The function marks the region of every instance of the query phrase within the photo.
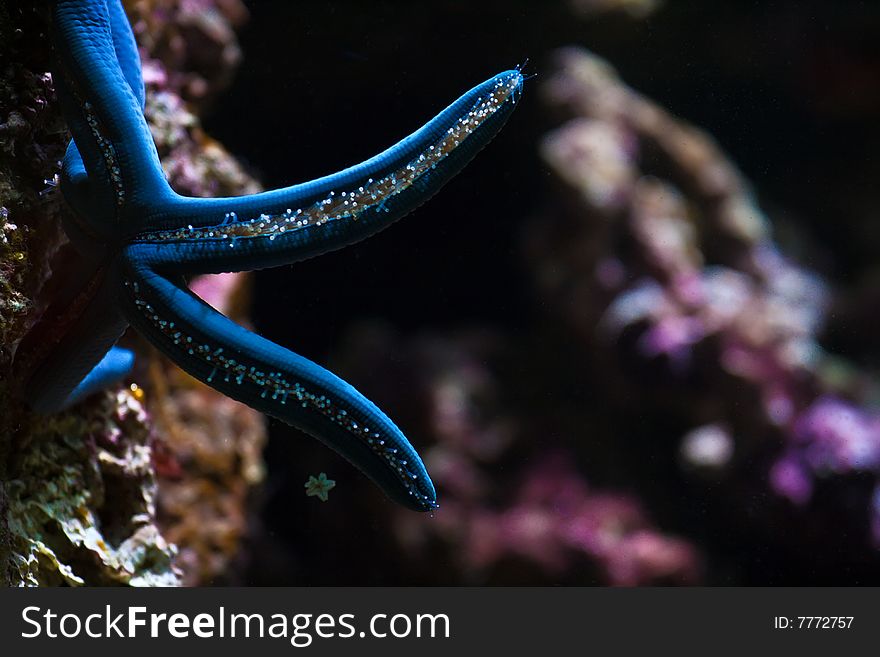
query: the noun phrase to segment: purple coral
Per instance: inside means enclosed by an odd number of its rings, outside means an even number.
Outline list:
[[[619,81],[607,64],[587,52],[570,49],[560,53],[558,73],[544,84],[545,98],[572,118],[544,141],[543,157],[579,203],[562,203],[550,210],[543,222],[533,223],[530,255],[546,295],[557,298],[561,312],[576,329],[620,394],[642,400],[644,412],[659,418],[672,416],[683,428],[679,452],[685,476],[721,481],[732,489],[760,496],[767,491],[795,505],[809,522],[802,523],[803,541],[813,541],[827,513],[867,541],[849,541],[843,559],[876,559],[877,487],[880,482],[880,415],[868,407],[866,393],[877,384],[824,349],[818,340],[832,300],[829,288],[820,276],[783,254],[770,236],[770,221],[757,206],[743,178],[708,136],[682,123]],[[602,142],[618,144],[617,153],[637,154],[611,157],[614,168],[583,165]],[[661,153],[663,166],[653,170],[636,155],[647,149]],[[768,503],[752,514],[772,524],[776,506]],[[609,179],[618,191],[609,204]],[[819,506],[815,492],[821,486],[824,496]],[[608,397],[609,408],[620,405],[616,398]],[[612,346],[614,359],[602,352]],[[551,269],[555,277],[540,276]]]

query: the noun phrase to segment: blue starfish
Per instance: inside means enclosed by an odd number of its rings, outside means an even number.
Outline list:
[[[56,0],[52,7],[57,93],[73,137],[62,167],[61,190],[71,210],[64,227],[79,256],[66,284],[34,330],[24,340],[16,356],[26,399],[37,411],[52,412],[73,403],[130,371],[133,354],[114,345],[130,323],[182,369],[223,393],[309,433],[341,453],[378,484],[389,497],[413,509],[425,511],[437,507],[434,487],[418,454],[394,423],[352,386],[316,364],[235,324],[195,296],[185,285],[186,276],[264,268],[295,262],[346,246],[378,232],[426,200],[463,167],[500,129],[518,101],[524,79],[519,70],[504,72],[475,87],[410,136],[366,162],[307,183],[243,197],[203,199],[181,197],[167,185],[143,112],[144,88],[134,37],[119,0]]]

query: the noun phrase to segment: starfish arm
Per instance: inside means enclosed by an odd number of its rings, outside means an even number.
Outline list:
[[[145,207],[172,195],[161,168],[154,143],[141,109],[142,85],[129,33],[123,29],[117,0],[111,0],[112,13],[105,0],[56,0],[52,6],[53,32],[58,72],[56,84],[66,118],[90,179],[98,218],[89,220],[112,224],[108,226],[95,225],[95,233],[108,232],[122,219],[136,224]],[[120,64],[119,53],[124,57],[125,73]]]
[[[229,396],[298,428],[317,438],[344,456],[371,478],[390,498],[416,510],[427,511],[436,507],[436,492],[420,457],[402,433],[386,415],[350,385],[318,365],[237,325],[197,297],[180,283],[176,285],[153,268],[149,256],[137,245],[131,245],[123,254],[123,286],[121,303],[128,320],[160,350],[191,375]]]
[[[145,105],[145,89],[141,72],[140,59],[133,33],[120,0],[109,0],[108,5],[111,34],[115,53],[122,73],[142,111]],[[71,139],[64,159],[61,176],[65,198],[78,215],[84,217],[95,216],[95,209],[91,203],[86,169],[75,142]]]
[[[141,109],[145,107],[145,89],[142,75],[140,58],[135,38],[127,16],[120,0],[107,0],[111,33],[115,52],[122,73]]]
[[[470,90],[422,128],[384,152],[363,163],[332,175],[305,184],[245,197],[216,199],[181,199],[150,219],[152,231],[136,236],[135,241],[156,247],[169,267],[198,273],[246,270],[276,266],[312,257],[356,242],[378,232],[423,203],[460,170],[496,135],[514,108],[521,91],[522,75],[518,70],[500,74]]]
[[[128,324],[118,307],[117,279],[106,267],[80,263],[71,273],[68,288],[60,291],[53,302],[19,346],[16,355],[16,365],[23,397],[34,410],[45,413],[58,411],[72,403],[70,395],[82,385],[78,398],[90,390],[92,383],[83,383],[91,371],[103,361]],[[91,380],[109,382],[108,368],[103,368]],[[115,355],[106,365],[122,365]]]
[[[134,365],[134,353],[130,350],[113,346],[61,403],[60,409],[66,408],[107,387],[116,383],[128,375]]]
[[[71,140],[68,144],[61,168],[61,187],[65,200],[77,217],[95,216],[96,210],[85,164],[75,142]],[[79,249],[90,250],[94,236],[90,234],[71,236],[69,231],[67,234]],[[77,222],[78,228],[75,233],[91,232],[82,222]]]

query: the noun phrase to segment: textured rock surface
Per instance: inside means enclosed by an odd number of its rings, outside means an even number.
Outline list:
[[[8,527],[11,537],[12,585],[98,585],[125,584],[138,586],[177,585],[180,573],[172,566],[177,549],[166,541],[156,523],[156,478],[153,470],[149,420],[142,405],[129,391],[121,390],[115,394],[106,394],[71,413],[60,413],[48,419],[29,416],[30,426],[20,427],[18,435],[27,437],[17,444],[7,485],[8,503]]]

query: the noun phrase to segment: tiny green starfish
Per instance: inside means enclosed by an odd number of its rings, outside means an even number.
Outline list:
[[[317,497],[324,502],[328,501],[328,492],[335,487],[336,482],[327,478],[326,473],[322,472],[316,477],[312,475],[304,485],[307,496],[313,496]]]

